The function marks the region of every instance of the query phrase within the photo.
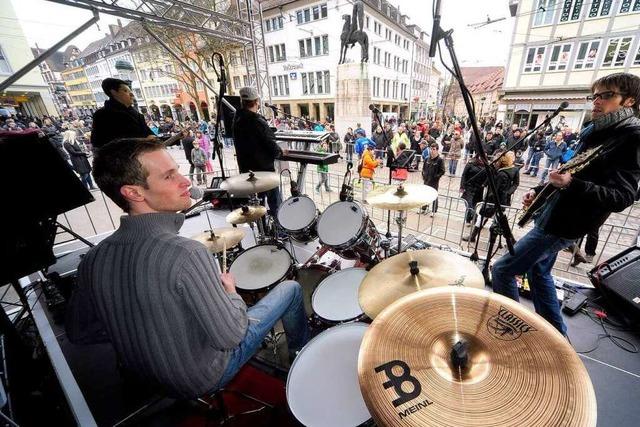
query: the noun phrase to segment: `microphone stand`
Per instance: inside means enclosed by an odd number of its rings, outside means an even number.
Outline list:
[[[220,127],[222,111],[222,101],[226,91],[227,83],[223,55],[217,52],[214,52],[211,57],[211,61],[212,67],[217,76],[219,84],[220,82],[218,96],[216,102],[216,109],[217,113],[215,126],[214,129],[214,149],[218,156],[221,172],[221,176],[224,181],[226,178],[223,163],[224,162],[223,158],[222,145],[219,140]],[[215,57],[218,57],[220,72],[215,68]]]
[[[443,39],[449,52],[454,70],[454,75],[458,81],[460,86],[462,95],[471,124],[477,141],[481,141],[477,120],[474,110],[472,100],[464,82],[462,74],[454,47],[454,44],[452,36],[453,30],[445,31],[439,26],[440,16],[434,17],[433,43],[437,43]],[[515,241],[506,216],[500,203],[495,203],[495,214],[498,226],[504,235],[507,245],[510,254],[514,254],[514,245]],[[499,196],[496,184],[496,177],[497,171],[491,166],[481,143],[476,147],[486,172],[490,191],[494,194],[495,201],[499,201]],[[487,254],[485,265],[485,270],[488,270],[491,254]],[[479,232],[477,238],[479,239]]]
[[[391,146],[391,145],[381,120],[380,119],[380,113],[374,106],[371,110],[377,123],[382,129],[383,139],[388,150]],[[386,165],[389,167],[388,178],[388,185],[390,186],[392,182],[392,172],[396,169],[395,158],[392,162],[390,157]],[[387,239],[391,238],[390,226],[391,222],[390,216],[391,212],[389,209],[387,216],[387,231],[385,235]]]

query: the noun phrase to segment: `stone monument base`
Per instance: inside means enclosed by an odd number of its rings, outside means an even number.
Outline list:
[[[371,101],[370,81],[368,74],[368,63],[346,63],[337,66],[336,86],[335,121],[336,132],[340,135],[341,143],[348,128],[351,127],[355,131],[358,122],[366,132],[367,137],[371,137],[372,114],[369,108]]]

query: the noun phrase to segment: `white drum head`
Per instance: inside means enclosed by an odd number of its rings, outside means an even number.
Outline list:
[[[342,201],[334,203],[327,207],[321,215],[318,224],[317,230],[320,241],[324,244],[331,246],[337,246],[345,244],[359,233],[362,227],[366,214],[363,210],[360,205],[354,202]]]
[[[306,196],[298,196],[296,197],[292,197],[284,201],[278,209],[277,218],[278,222],[283,229],[290,231],[298,231],[310,225],[314,220],[317,213],[316,206],[312,199]]]
[[[312,298],[312,306],[315,313],[324,319],[331,321],[343,321],[354,319],[364,313],[359,304],[358,297],[358,293],[360,285],[367,273],[366,269],[358,268],[348,268],[334,273],[323,280],[316,289]]]
[[[371,418],[361,394],[358,377],[358,358],[360,346],[368,325],[361,323],[349,323],[328,329],[317,336],[306,345],[297,356],[291,367],[287,380],[286,393],[289,406],[295,417],[304,425],[310,427],[353,427],[363,423]]]
[[[291,266],[292,260],[288,252],[284,249],[280,249],[273,245],[259,245],[248,249],[240,254],[230,266],[229,271],[235,276],[236,282],[236,287],[242,290],[259,290],[275,284],[284,278]]]

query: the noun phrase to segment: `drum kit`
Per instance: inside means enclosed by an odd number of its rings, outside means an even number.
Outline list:
[[[296,277],[307,268],[320,267],[319,257],[329,250],[343,258],[361,261],[352,268],[321,268],[322,276],[313,281],[307,304],[310,324],[317,335],[298,353],[289,370],[286,387],[287,402],[294,417],[305,426],[436,426],[535,425],[596,426],[596,397],[586,369],[567,340],[542,318],[511,299],[485,291],[483,274],[473,262],[450,251],[432,248],[402,252],[400,243],[397,254],[386,258],[380,249],[381,237],[363,205],[348,199],[331,203],[321,214],[308,196],[298,195],[283,201],[274,223],[279,231],[304,244],[318,239],[322,247],[304,265],[297,265],[291,252],[276,237],[257,239],[257,245],[239,252],[228,269],[236,278],[238,292],[257,298],[284,280]],[[375,191],[367,200],[369,206],[398,211],[399,243],[406,211],[429,203],[438,195],[430,186],[403,185]],[[277,187],[276,173],[243,174],[226,181],[229,191],[246,196]],[[239,243],[244,234],[235,228],[224,228],[194,236],[216,254]],[[231,224],[259,223],[267,214],[253,195],[249,204],[226,216]]]

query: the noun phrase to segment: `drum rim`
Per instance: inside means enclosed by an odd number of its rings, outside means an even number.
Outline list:
[[[365,315],[364,311],[360,305],[358,300],[357,302],[359,307],[361,311],[359,315],[346,319],[329,319],[319,314],[314,307],[314,303],[317,292],[326,281],[333,276],[345,272],[355,270],[361,270],[366,274],[366,269],[359,267],[350,267],[335,272],[331,274],[326,277],[317,285],[312,294],[311,299],[311,305],[314,315],[324,322],[335,324],[340,324],[350,322],[361,319]]]
[[[287,376],[287,380],[285,384],[285,391],[287,402],[287,406],[298,422],[302,422],[294,410],[290,403],[290,385],[291,375],[299,357],[315,342],[320,340],[334,331],[349,328],[360,328],[364,327],[366,334],[366,330],[370,325],[363,322],[352,322],[335,325],[323,331],[310,340],[297,354],[289,369]],[[365,405],[369,414],[369,418],[363,421],[363,423],[373,418],[369,410]],[[358,384],[358,389],[364,401],[364,398]]]
[[[355,201],[340,201],[340,200],[333,203],[326,207],[324,211],[320,215],[317,221],[317,225],[316,229],[320,243],[335,249],[347,249],[354,245],[355,243],[359,241],[363,232],[367,227],[369,220],[369,214],[363,206],[359,203]],[[340,203],[353,203],[357,205],[365,215],[364,214],[363,219],[357,232],[354,236],[347,241],[339,244],[330,244],[325,242],[320,235],[320,223],[322,219],[323,214],[329,209],[333,206]]]
[[[278,245],[269,243],[262,243],[253,246],[242,251],[234,260],[229,266],[229,272],[231,272],[231,268],[236,261],[242,256],[242,254],[260,246],[272,246],[285,251],[289,257],[290,263],[289,267],[282,277],[275,282],[271,284],[264,287],[253,289],[249,289],[241,287],[237,281],[236,284],[236,288],[241,291],[246,292],[258,292],[267,291],[281,282],[286,279],[287,276],[289,276],[292,270],[295,265],[295,261],[289,250],[285,247],[278,248]]]
[[[305,195],[301,195],[299,196],[293,196],[286,199],[280,206],[276,215],[276,220],[280,228],[287,232],[292,233],[297,233],[304,232],[310,228],[319,221],[319,212],[315,203],[311,198]],[[283,226],[280,220],[280,214],[282,210],[282,207],[286,202],[294,197],[297,198],[304,198],[308,199],[312,202],[314,209],[315,213],[312,220],[300,229],[293,229],[287,228]]]

